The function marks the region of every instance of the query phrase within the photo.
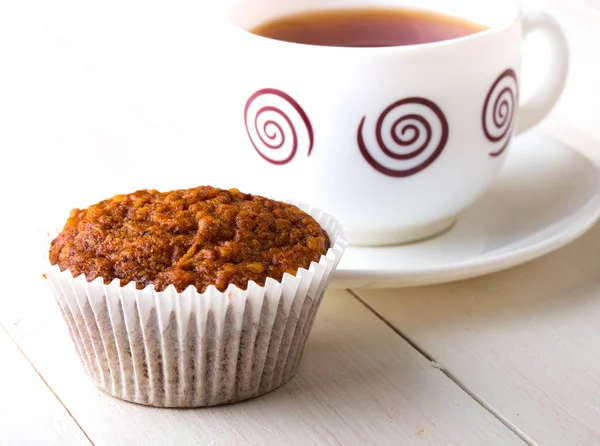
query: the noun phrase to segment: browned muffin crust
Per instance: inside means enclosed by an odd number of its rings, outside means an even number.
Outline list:
[[[117,278],[123,286],[133,280],[140,289],[152,283],[160,292],[172,283],[179,292],[193,284],[202,293],[211,284],[223,292],[230,283],[246,290],[248,281],[252,280],[263,286],[268,276],[280,282],[285,272],[295,275],[299,267],[308,268],[312,261],[318,261],[331,245],[327,234],[312,217],[295,206],[261,197],[242,193],[236,189],[224,190],[207,186],[161,193],[155,190],[142,190],[126,195],[118,195],[82,210],[73,210],[61,233],[52,241],[49,256],[51,264],[58,264],[61,270],[70,270],[74,277],[83,273],[89,281],[101,276],[106,284]]]

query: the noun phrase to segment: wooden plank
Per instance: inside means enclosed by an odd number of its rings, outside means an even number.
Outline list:
[[[319,444],[353,444],[512,445],[524,443],[397,335],[358,301],[344,291],[332,291],[325,297],[298,375],[289,383],[271,394],[245,403],[208,409],[188,410],[153,409],[131,404],[109,397],[89,384],[79,364],[59,314],[50,296],[40,290],[31,302],[36,311],[29,311],[11,331],[23,349],[95,444],[125,445],[196,444],[277,444],[296,445]]]
[[[0,326],[0,392],[0,446],[29,445],[90,445],[89,441],[73,419],[7,335],[5,331]]]
[[[374,310],[385,318],[493,411],[507,419],[539,445],[583,445],[600,444],[600,339],[598,325],[600,318],[600,268],[597,260],[600,250],[600,225],[577,242],[555,253],[524,266],[486,277],[452,284],[401,290],[362,290],[357,292]]]

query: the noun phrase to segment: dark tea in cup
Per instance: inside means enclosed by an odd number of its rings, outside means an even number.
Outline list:
[[[288,42],[313,45],[343,47],[383,47],[422,44],[452,39],[469,35],[485,30],[486,26],[464,19],[426,10],[406,9],[358,8],[360,9],[341,9],[314,11],[281,17],[264,23],[252,29],[252,33],[265,37]]]

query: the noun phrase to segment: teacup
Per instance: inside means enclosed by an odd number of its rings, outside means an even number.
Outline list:
[[[353,245],[382,245],[409,242],[439,234],[451,226],[461,213],[486,191],[502,167],[513,136],[537,124],[555,104],[564,87],[568,63],[567,41],[554,19],[542,12],[523,12],[516,1],[428,0],[330,0],[240,0],[229,8],[226,29],[227,72],[234,76],[226,85],[228,131],[225,139],[233,161],[243,164],[250,173],[243,187],[312,203],[335,215],[343,224]],[[380,7],[429,9],[469,20],[489,27],[481,32],[444,41],[406,46],[358,48],[320,46],[285,42],[252,34],[249,29],[277,17],[308,11],[336,8]],[[552,44],[551,64],[548,74],[527,102],[519,106],[523,38],[532,31],[541,31]]]

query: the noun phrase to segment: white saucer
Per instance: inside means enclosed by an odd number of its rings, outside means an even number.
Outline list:
[[[600,173],[592,163],[572,149],[544,135],[532,132],[516,139],[502,172],[488,193],[460,216],[455,226],[440,236],[414,244],[378,248],[349,247],[341,261],[330,286],[350,288],[382,288],[415,286],[453,281],[483,275],[518,265],[562,247],[587,231],[600,217]]]

